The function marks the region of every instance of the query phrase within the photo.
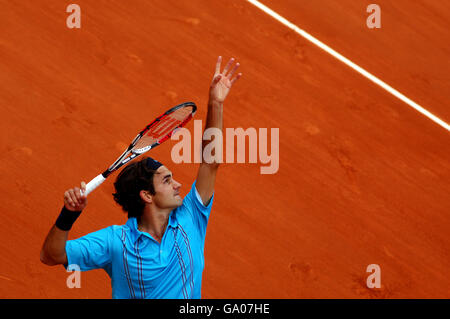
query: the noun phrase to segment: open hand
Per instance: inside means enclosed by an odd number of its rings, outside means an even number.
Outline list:
[[[239,63],[236,63],[232,69],[235,59],[231,58],[221,73],[221,66],[222,58],[223,57],[219,56],[216,64],[216,68],[214,76],[211,84],[209,97],[211,102],[223,103],[230,90],[232,86],[242,75],[242,73],[238,73],[233,79],[233,75],[240,65]]]

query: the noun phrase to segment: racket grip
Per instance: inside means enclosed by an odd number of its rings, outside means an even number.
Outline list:
[[[85,194],[86,196],[90,193],[105,181],[107,179],[101,174],[100,174],[89,182],[86,186],[86,190]]]

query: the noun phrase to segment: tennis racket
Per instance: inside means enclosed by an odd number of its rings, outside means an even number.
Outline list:
[[[149,124],[138,134],[120,157],[106,170],[90,181],[86,186],[86,196],[104,182],[109,175],[138,156],[159,145],[171,137],[175,130],[184,126],[194,115],[198,107],[192,102],[185,102],[170,109],[158,117]]]

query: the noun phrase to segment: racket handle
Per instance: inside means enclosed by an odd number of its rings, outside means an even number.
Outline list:
[[[86,190],[85,194],[86,196],[90,193],[105,181],[107,179],[101,174],[100,174],[89,182],[86,186]]]

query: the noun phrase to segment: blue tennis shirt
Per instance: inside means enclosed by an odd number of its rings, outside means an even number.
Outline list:
[[[204,206],[195,187],[195,180],[189,192],[185,197],[181,206],[177,208],[170,213],[168,224],[160,244],[149,234],[138,230],[136,218],[129,218],[125,225],[114,225],[89,234],[75,240],[66,241],[66,252],[69,265],[77,265],[83,271],[101,268],[105,270],[111,278],[112,292],[112,298],[124,299],[133,298],[196,299],[201,298],[202,273],[204,268],[204,248],[206,229],[213,201],[214,194],[207,206]]]

